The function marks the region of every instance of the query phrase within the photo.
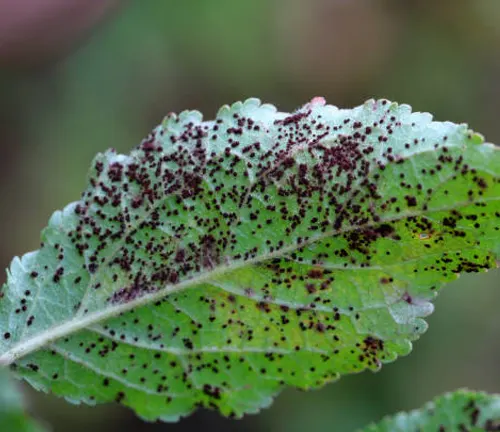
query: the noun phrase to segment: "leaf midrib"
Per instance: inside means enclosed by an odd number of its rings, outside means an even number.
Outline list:
[[[91,313],[85,316],[70,320],[46,330],[37,335],[15,345],[0,356],[0,366],[7,366],[21,358],[59,339],[70,335],[89,326],[107,320],[134,309],[157,301],[173,293],[198,285],[211,279],[246,266],[257,264],[270,259],[283,257],[288,253],[326,238],[353,231],[360,230],[412,217],[422,216],[477,204],[481,202],[500,201],[500,197],[492,197],[458,203],[448,207],[439,208],[422,212],[409,212],[381,220],[375,223],[370,223],[359,226],[352,226],[342,230],[330,231],[310,238],[302,243],[290,245],[279,250],[244,261],[237,261],[230,265],[222,265],[209,272],[199,275],[175,285],[170,285],[154,293],[148,294],[128,302],[111,306],[101,311]]]

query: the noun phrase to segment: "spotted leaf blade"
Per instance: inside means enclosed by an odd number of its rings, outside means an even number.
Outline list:
[[[426,404],[423,408],[406,413],[400,413],[394,416],[383,419],[380,423],[371,425],[359,432],[397,432],[420,431],[425,432],[446,431],[500,431],[500,396],[464,390],[460,390],[455,392],[446,394],[437,398],[433,401]]]
[[[22,395],[14,385],[8,373],[5,369],[0,369],[0,431],[25,432],[42,432],[45,430],[26,415]]]
[[[89,172],[88,187],[79,201],[54,214],[42,235],[42,249],[13,260],[0,302],[0,363],[13,366],[17,374],[39,389],[49,390],[70,400],[92,404],[115,400],[132,408],[144,419],[173,421],[201,406],[217,409],[225,415],[238,416],[265,408],[283,387],[315,388],[349,373],[371,370],[410,352],[412,342],[427,328],[423,318],[432,311],[432,300],[441,287],[462,272],[476,272],[495,267],[500,255],[500,151],[463,125],[434,122],[429,114],[411,113],[410,107],[380,100],[345,110],[326,105],[317,97],[293,114],[281,113],[255,99],[222,107],[214,121],[204,121],[198,111],[170,115],[128,156],[109,151],[96,157]]]

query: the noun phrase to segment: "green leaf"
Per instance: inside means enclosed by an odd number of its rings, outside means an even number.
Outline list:
[[[284,386],[313,389],[349,373],[371,370],[410,352],[412,342],[427,329],[423,318],[433,310],[431,301],[441,287],[462,272],[476,272],[494,268],[500,255],[500,151],[463,125],[433,122],[429,114],[411,113],[410,107],[379,99],[347,111],[326,105],[317,97],[293,114],[281,113],[255,99],[221,108],[215,121],[204,121],[197,111],[168,116],[128,157],[109,151],[96,157],[89,172],[88,185],[80,200],[55,213],[42,234],[42,248],[13,260],[0,302],[0,364],[8,364],[36,388],[90,404],[116,400],[134,409],[142,418],[174,421],[199,406],[218,409],[223,415],[240,416],[268,406]]]
[[[17,432],[42,432],[44,429],[27,417],[24,408],[22,395],[11,380],[7,371],[5,368],[0,368],[0,431]]]
[[[487,431],[500,431],[500,395],[492,395],[464,390],[460,390],[455,392],[446,394],[437,398],[433,401],[426,404],[423,408],[406,413],[402,412],[392,417],[384,418],[380,423],[371,425],[359,432],[402,432],[419,431],[423,432],[468,431],[472,432]]]

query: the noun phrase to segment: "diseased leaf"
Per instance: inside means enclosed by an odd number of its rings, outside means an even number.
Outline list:
[[[95,158],[82,199],[55,213],[42,234],[42,249],[13,260],[0,302],[0,363],[9,364],[34,387],[89,404],[116,400],[134,409],[142,418],[174,421],[200,405],[217,409],[225,415],[240,416],[270,405],[273,397],[286,385],[307,389],[318,387],[345,374],[377,368],[411,351],[411,342],[424,332],[436,291],[460,273],[492,269],[500,255],[500,151],[463,125],[433,122],[429,114],[411,113],[410,107],[379,99],[347,111],[326,105],[317,97],[293,114],[281,113],[255,99],[221,108],[215,121],[203,121],[199,112],[172,113],[128,156],[109,151]]]
[[[10,378],[6,368],[0,368],[0,431],[13,432],[43,432],[44,429],[29,418],[25,413],[22,395],[14,385]]]
[[[500,396],[462,390],[446,394],[437,398],[433,401],[426,404],[423,408],[406,413],[402,412],[392,417],[384,418],[380,423],[371,425],[359,432],[437,432],[468,431],[474,432],[485,431],[491,432],[500,430]]]

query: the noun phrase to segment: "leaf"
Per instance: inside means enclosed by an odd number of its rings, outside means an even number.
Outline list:
[[[42,432],[44,429],[27,417],[25,413],[22,395],[14,385],[9,376],[6,369],[0,368],[0,431],[19,432]]]
[[[423,432],[467,431],[500,431],[500,395],[489,395],[484,393],[460,390],[455,392],[443,395],[426,404],[423,408],[406,413],[402,412],[392,417],[385,418],[378,424],[371,425],[359,432],[400,432],[419,431]]]
[[[0,364],[8,364],[37,389],[47,390],[73,401],[93,404],[115,400],[134,409],[142,418],[172,421],[200,406],[217,409],[225,415],[239,417],[267,406],[284,386],[313,389],[349,373],[371,370],[410,352],[411,342],[423,334],[436,292],[462,272],[475,272],[494,268],[500,255],[500,151],[463,125],[433,122],[429,114],[411,113],[410,107],[379,99],[347,111],[325,105],[323,98],[316,98],[291,115],[253,99],[221,108],[215,121],[204,121],[196,111],[170,115],[128,156],[109,151],[94,158],[82,199],[55,213],[42,234],[42,249],[13,260],[0,302]]]

